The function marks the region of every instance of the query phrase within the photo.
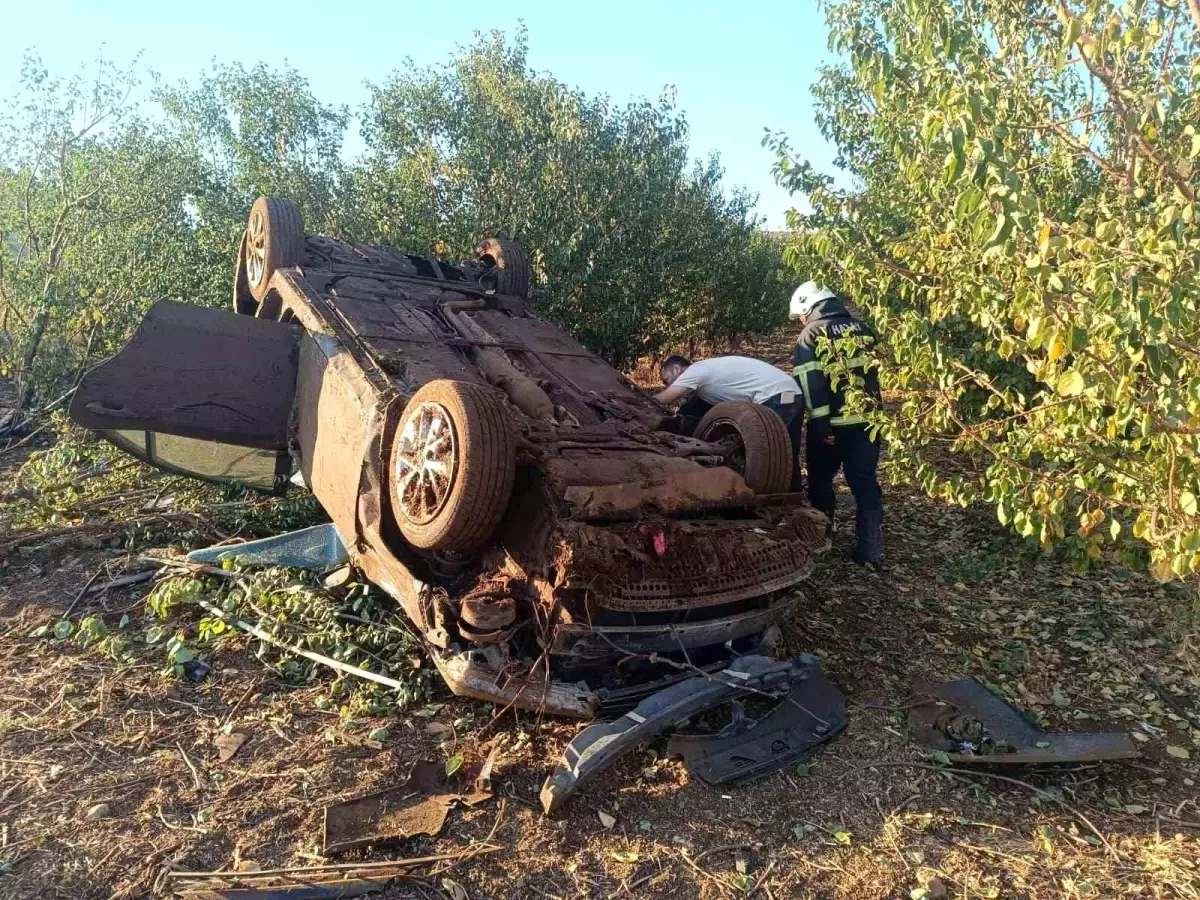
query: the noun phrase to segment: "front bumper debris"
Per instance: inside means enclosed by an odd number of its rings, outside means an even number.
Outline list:
[[[734,721],[719,731],[711,734],[693,734],[678,732],[672,736],[667,746],[667,755],[682,757],[689,773],[709,785],[743,781],[772,773],[801,758],[845,728],[847,720],[845,698],[824,673],[815,657],[804,655],[808,670],[805,677],[796,681],[785,697],[763,717],[755,718],[747,717],[736,700]]]
[[[591,725],[578,734],[564,750],[562,761],[544,784],[540,797],[545,813],[556,813],[573,793],[607,769],[620,755],[660,732],[681,725],[695,715],[722,704],[765,695],[781,700],[780,706],[753,725],[741,721],[716,733],[708,742],[693,735],[683,739],[688,749],[680,749],[701,779],[714,783],[773,772],[845,727],[844,699],[822,675],[818,657],[803,653],[791,660],[779,661],[758,655],[742,656],[725,669],[687,679],[654,694],[614,721]],[[811,698],[805,687],[809,681],[818,689]],[[745,764],[736,758],[745,750]]]
[[[942,684],[914,683],[914,693],[929,698],[929,702],[915,707],[909,712],[909,729],[914,739],[934,750],[944,752],[952,762],[1019,765],[1082,762],[1136,758],[1139,754],[1129,735],[1124,733],[1049,733],[975,679],[970,678]]]

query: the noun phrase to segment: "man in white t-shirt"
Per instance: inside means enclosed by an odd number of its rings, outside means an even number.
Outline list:
[[[757,359],[740,356],[721,356],[693,363],[685,357],[672,354],[660,364],[660,375],[665,387],[655,398],[666,405],[683,400],[677,414],[693,429],[703,415],[716,404],[733,400],[749,402],[765,406],[775,412],[787,427],[792,446],[792,491],[801,490],[802,478],[798,462],[804,406],[795,380],[773,365]]]

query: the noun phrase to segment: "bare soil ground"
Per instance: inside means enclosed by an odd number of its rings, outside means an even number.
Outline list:
[[[468,764],[499,745],[494,799],[476,808],[454,810],[441,837],[414,839],[371,859],[454,853],[490,835],[500,852],[423,867],[421,882],[395,883],[377,897],[456,897],[455,883],[471,898],[746,897],[1196,897],[1200,891],[1200,729],[1200,669],[1186,630],[1185,596],[1116,567],[1084,574],[1011,538],[987,511],[951,509],[901,489],[888,491],[888,567],[866,572],[845,561],[851,527],[843,528],[785,631],[785,652],[817,651],[851,703],[849,728],[804,766],[726,790],[706,789],[654,745],[631,753],[554,819],[541,816],[536,792],[576,725],[448,697],[393,717],[351,717],[321,708],[332,678],[296,688],[262,664],[247,641],[226,642],[199,684],[164,673],[161,652],[120,663],[76,643],[29,636],[78,600],[71,619],[90,613],[138,634],[157,622],[144,609],[148,583],[80,593],[91,576],[100,587],[125,572],[155,539],[147,536],[135,553],[85,531],[13,546],[0,531],[0,898],[162,897],[166,869],[212,870],[247,861],[269,868],[317,862],[323,805],[401,780],[415,761],[463,754]],[[939,768],[905,734],[912,677],[941,680],[969,675],[985,677],[1051,730],[1130,730],[1144,755],[1137,761],[1002,772],[1016,782]],[[214,742],[226,730],[249,737],[237,754],[222,763]],[[9,485],[26,447],[0,457],[0,484]],[[853,521],[849,496],[841,496],[843,524]]]

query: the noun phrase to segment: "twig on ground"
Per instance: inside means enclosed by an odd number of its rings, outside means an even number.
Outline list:
[[[203,600],[196,600],[197,604],[209,612],[232,624],[241,630],[265,642],[291,653],[332,668],[343,673],[375,682],[394,689],[402,689],[406,686],[398,680],[363,669],[302,648],[298,644],[292,645],[275,637],[257,626],[251,625],[230,615],[216,606]]]
[[[74,598],[62,615],[62,619],[68,619],[76,606],[92,585],[105,569],[102,565],[90,577]]]
[[[680,858],[691,868],[696,872],[705,878],[713,882],[724,892],[732,892],[732,888],[726,881],[702,868],[698,865],[681,849],[679,853]]]
[[[193,778],[197,790],[203,792],[205,788],[202,780],[197,769],[182,746],[178,741],[176,745]]]

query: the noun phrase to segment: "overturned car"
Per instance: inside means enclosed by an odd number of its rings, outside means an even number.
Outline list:
[[[787,431],[773,413],[752,404],[720,403],[687,435],[665,408],[564,331],[529,311],[530,259],[518,243],[489,237],[462,265],[305,233],[295,203],[265,196],[254,204],[237,259],[232,312],[166,301],[154,305],[124,350],[83,379],[70,413],[129,452],[172,472],[272,489],[284,485],[296,469],[327,511],[359,569],[394,598],[422,636],[449,687],[458,694],[580,718],[624,709],[701,669],[714,672],[759,645],[763,632],[797,601],[796,587],[828,545],[825,518],[788,491],[790,456]]]

